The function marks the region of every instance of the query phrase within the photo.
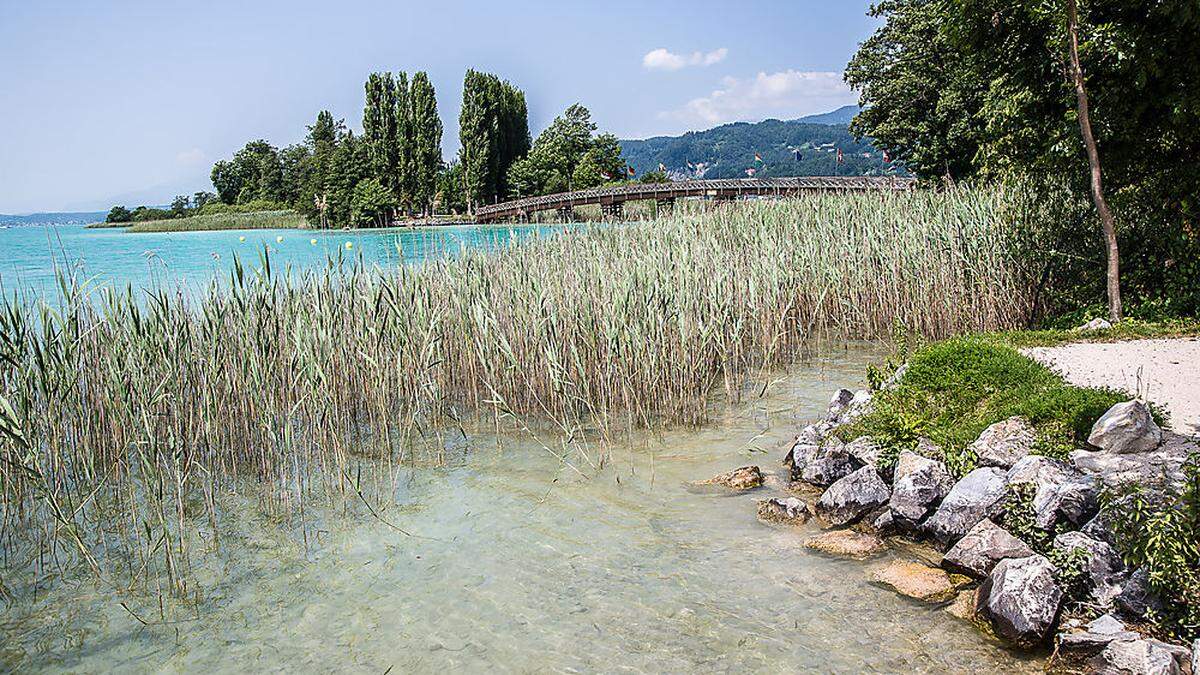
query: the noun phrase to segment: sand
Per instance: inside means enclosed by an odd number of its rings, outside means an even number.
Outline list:
[[[1132,395],[1163,406],[1170,414],[1171,427],[1178,433],[1200,437],[1200,338],[1137,340],[1112,343],[1079,343],[1053,347],[1031,348],[1021,351],[1058,372],[1070,383],[1082,386],[1105,386],[1125,391]]]

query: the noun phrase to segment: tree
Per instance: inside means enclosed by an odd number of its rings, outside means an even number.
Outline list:
[[[395,195],[401,194],[403,177],[401,139],[403,132],[399,127],[405,116],[397,115],[398,103],[397,82],[391,73],[371,73],[365,85],[366,98],[363,115],[363,134],[362,139],[370,161],[370,172]]]
[[[437,175],[437,184],[435,202],[435,208],[439,209],[444,213],[451,213],[455,214],[467,212],[467,201],[462,190],[463,183],[461,163],[453,161],[441,167]]]
[[[189,197],[186,195],[178,195],[173,198],[170,211],[171,211],[173,217],[179,218],[185,216],[188,210],[190,201]]]
[[[106,218],[106,222],[111,223],[126,223],[132,221],[132,213],[124,206],[117,205],[113,207],[108,214]]]
[[[192,200],[193,208],[197,210],[197,211],[201,209],[207,204],[216,200],[217,199],[216,195],[211,192],[205,191],[198,191],[193,195]]]
[[[367,178],[357,183],[353,191],[351,202],[351,223],[357,227],[386,226],[390,220],[391,215],[398,205],[395,195],[376,178]]]
[[[414,181],[413,172],[413,134],[410,104],[410,90],[407,76],[403,71],[396,75],[395,89],[396,93],[392,112],[396,137],[397,157],[397,174],[394,182],[386,184],[391,186],[400,207],[410,211],[413,200]]]
[[[211,172],[210,178],[221,202],[228,204],[235,204],[244,184],[244,179],[240,174],[236,165],[232,162],[222,160],[215,163]]]
[[[441,147],[442,125],[438,114],[435,89],[424,71],[415,73],[410,86],[409,101],[411,111],[409,123],[411,156],[410,172],[412,176],[412,208],[423,214],[429,214],[437,188],[437,179],[442,163]]]
[[[1119,278],[1119,253],[1115,219],[1104,197],[1099,154],[1091,126],[1087,93],[1079,55],[1078,16],[1076,0],[1067,0],[1069,46],[1071,73],[1077,100],[1079,124],[1088,159],[1091,193],[1101,221],[1107,248],[1107,290],[1109,305],[1110,321],[1117,322],[1122,318]]]
[[[528,155],[511,166],[508,172],[507,181],[513,193],[522,196],[531,196],[591,187],[624,177],[625,167],[618,140],[611,134],[593,135],[597,128],[588,110],[576,103],[554,120],[538,137]]]
[[[463,103],[460,115],[460,162],[462,166],[464,190],[471,208],[479,204],[491,202],[499,196],[507,193],[507,177],[510,166],[528,150],[528,126],[524,95],[509,83],[500,81],[496,76],[468,70],[464,80]]]

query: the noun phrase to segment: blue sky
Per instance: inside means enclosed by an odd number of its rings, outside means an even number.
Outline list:
[[[846,61],[875,25],[866,15],[869,0],[768,0],[756,2],[586,2],[517,0],[485,2],[256,1],[252,0],[86,2],[0,0],[0,203],[0,212],[101,209],[116,203],[164,202],[173,194],[207,189],[210,165],[256,137],[280,146],[300,140],[319,109],[324,108],[360,127],[363,80],[373,70],[427,70],[437,90],[448,160],[457,149],[457,119],[463,72],[468,66],[496,73],[526,90],[534,135],[568,105],[578,101],[589,107],[601,128],[627,138],[678,133],[731,121],[795,117],[828,110],[856,100],[839,80]]]

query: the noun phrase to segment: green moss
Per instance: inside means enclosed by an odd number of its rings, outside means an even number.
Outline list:
[[[1015,416],[1026,417],[1038,432],[1038,451],[1042,454],[1061,457],[1084,442],[1095,420],[1114,404],[1127,399],[1128,395],[1112,390],[1077,387],[1065,383],[1057,374],[997,339],[987,336],[956,338],[922,347],[911,356],[907,371],[896,389],[879,393],[873,411],[857,423],[840,431],[846,437],[869,435],[895,448],[894,452],[915,447],[917,436],[926,436],[942,447],[949,468],[959,476],[973,469],[976,461],[968,447],[988,425]]]

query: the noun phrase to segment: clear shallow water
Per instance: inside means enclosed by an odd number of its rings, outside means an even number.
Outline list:
[[[154,617],[154,599],[97,590],[87,584],[49,593],[32,607],[7,610],[0,625],[6,644],[0,663],[20,670],[214,672],[775,672],[1037,672],[1040,662],[1019,660],[943,610],[903,599],[866,581],[872,564],[828,558],[803,549],[800,542],[819,528],[785,529],[763,525],[755,519],[755,500],[772,495],[772,487],[736,497],[687,490],[684,483],[751,462],[772,471],[799,422],[820,415],[833,388],[861,383],[867,363],[878,351],[859,347],[799,366],[764,398],[722,408],[711,427],[639,437],[632,448],[615,449],[603,470],[580,464],[584,478],[537,445],[509,438],[501,451],[487,435],[473,436],[466,458],[446,468],[405,471],[385,517],[418,537],[407,537],[368,517],[332,523],[308,547],[246,510],[237,529],[247,535],[226,540],[219,559],[198,572],[205,598],[194,614],[167,625],[142,626],[117,603],[126,601],[146,617]]]
[[[368,265],[392,266],[455,254],[464,248],[489,249],[508,244],[512,240],[561,230],[563,226],[449,226],[407,229],[360,230],[241,230],[165,233],[129,233],[117,228],[89,229],[81,225],[8,227],[0,230],[0,283],[6,291],[21,289],[47,293],[56,292],[55,267],[80,270],[83,277],[120,287],[130,284],[136,289],[162,283],[199,288],[216,276],[225,277],[231,268],[235,254],[248,266],[256,267],[264,247],[270,247],[273,267],[280,270],[289,265],[296,271],[322,267],[331,256],[342,255],[352,259],[360,255]]]

